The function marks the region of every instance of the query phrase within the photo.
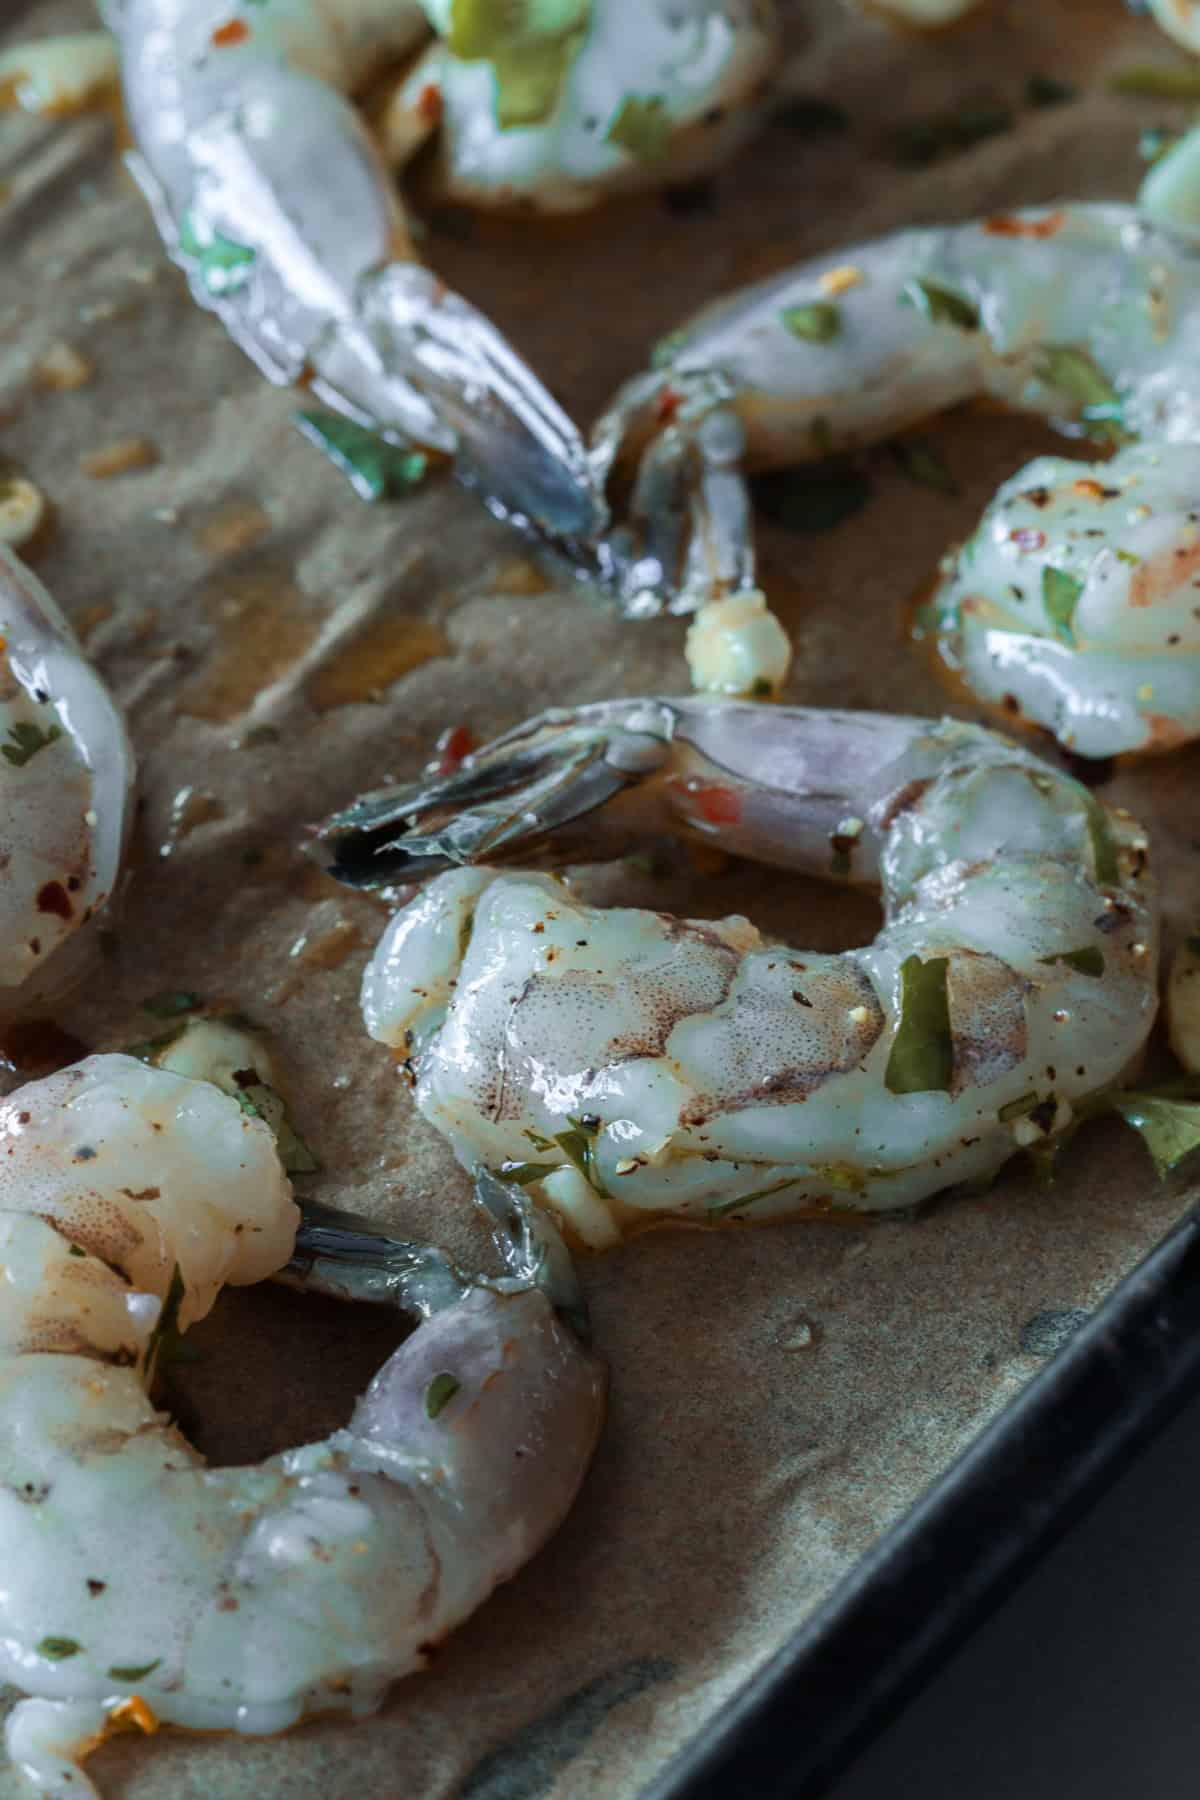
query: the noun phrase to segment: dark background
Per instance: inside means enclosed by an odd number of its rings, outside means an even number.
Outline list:
[[[1200,1790],[1200,1403],[1197,1397],[1165,1430],[829,1793],[831,1800],[1119,1800],[1195,1800]]]

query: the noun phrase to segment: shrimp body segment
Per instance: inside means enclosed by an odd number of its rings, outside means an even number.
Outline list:
[[[1123,445],[1101,482],[1129,495],[1129,506],[1092,509],[1086,543],[1105,566],[1138,554],[1125,540],[1134,510],[1154,518],[1155,555],[1187,557],[1194,521],[1178,508],[1200,438],[1200,263],[1188,239],[1150,223],[1126,205],[1074,205],[997,215],[971,224],[906,231],[829,254],[716,303],[664,343],[655,369],[629,383],[596,429],[594,457],[599,479],[631,452],[640,462],[621,563],[626,604],[634,611],[697,605],[754,582],[748,506],[730,498],[739,474],[726,456],[718,506],[706,498],[703,440],[721,430],[744,441],[742,468],[789,466],[884,439],[942,408],[981,394],[1051,419],[1076,436],[1090,431]],[[1156,677],[1137,706],[1116,706],[1108,693],[1113,665],[1139,631],[1112,602],[1099,632],[1093,608],[1087,655],[1028,606],[1015,607],[1006,564],[981,562],[971,570],[970,593],[987,607],[992,633],[1013,629],[1025,644],[983,677],[977,647],[960,647],[956,606],[944,595],[938,617],[951,655],[984,694],[1016,692],[999,667],[1023,656],[1032,673],[1019,690],[1026,715],[1092,756],[1177,742],[1196,730],[1197,680],[1186,646],[1167,648],[1172,675]],[[1040,486],[1037,468],[1023,470],[1003,492],[980,535],[999,530],[1014,495]],[[1047,534],[1041,520],[1013,544],[1027,548]],[[1061,475],[1084,482],[1098,472],[1082,465]]]
[[[956,1182],[989,1180],[1017,1149],[1059,1140],[1087,1098],[1120,1082],[1137,1058],[1156,1013],[1157,911],[1142,835],[1131,820],[1109,813],[1081,786],[995,734],[959,723],[685,700],[618,702],[545,715],[478,754],[446,783],[368,798],[326,827],[338,874],[357,885],[449,867],[391,921],[365,977],[362,1003],[369,1033],[411,1057],[417,1104],[466,1160],[511,1168],[594,1245],[658,1216],[763,1219],[833,1205],[872,1209],[908,1206]],[[646,831],[670,831],[791,870],[879,887],[886,921],[872,945],[835,956],[771,943],[744,917],[709,923],[586,905],[555,877],[472,865],[602,856]]]
[[[67,622],[46,589],[12,553],[0,545],[0,839],[4,852],[0,889],[0,989],[12,991],[33,983],[62,981],[74,964],[71,947],[114,891],[130,819],[134,761],[120,713],[79,648]]]
[[[215,1088],[118,1056],[99,1056],[21,1090],[0,1109],[0,1232],[4,1278],[0,1293],[0,1502],[8,1551],[0,1591],[0,1674],[31,1696],[8,1720],[8,1751],[37,1793],[63,1799],[91,1792],[77,1761],[121,1717],[251,1733],[278,1731],[315,1712],[365,1713],[378,1705],[392,1679],[422,1666],[430,1648],[524,1562],[565,1514],[591,1454],[603,1406],[602,1372],[559,1319],[541,1278],[549,1253],[523,1229],[510,1276],[488,1284],[463,1278],[440,1254],[345,1230],[339,1216],[301,1224],[269,1130]],[[395,1299],[424,1322],[377,1373],[345,1430],[252,1467],[210,1470],[145,1392],[164,1331],[205,1315],[223,1283],[254,1283],[289,1264],[295,1281],[336,1294]]]

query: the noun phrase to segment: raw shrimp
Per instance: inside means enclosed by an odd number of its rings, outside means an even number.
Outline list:
[[[454,777],[364,799],[322,830],[341,879],[363,886],[446,870],[390,922],[363,980],[367,1030],[407,1059],[418,1107],[470,1165],[481,1159],[523,1182],[598,1247],[657,1217],[764,1220],[831,1205],[865,1209],[907,1207],[953,1184],[987,1182],[1018,1148],[1054,1146],[1089,1099],[1121,1082],[1136,1063],[1156,1012],[1157,906],[1143,834],[1128,816],[1107,811],[1083,786],[996,734],[967,724],[690,699],[641,699],[548,712],[471,757]],[[836,955],[790,950],[737,916],[712,923],[585,905],[556,877],[473,865],[604,857],[645,831],[673,832],[782,868],[879,887],[885,924],[870,946]]]
[[[267,1128],[214,1087],[108,1054],[21,1089],[0,1107],[0,1261],[0,1516],[6,1553],[0,1593],[0,1675],[29,1695],[7,1720],[8,1754],[43,1800],[95,1795],[78,1762],[117,1724],[275,1732],[315,1713],[372,1711],[393,1679],[422,1666],[433,1646],[535,1551],[566,1513],[592,1454],[604,1406],[603,1372],[555,1311],[578,1323],[580,1302],[564,1250],[546,1221],[531,1221],[520,1192],[481,1176],[478,1189],[511,1273],[493,1282],[466,1278],[439,1252],[378,1237],[368,1222],[309,1206],[302,1221]],[[283,1267],[296,1284],[350,1298],[386,1300],[424,1322],[376,1374],[345,1430],[252,1467],[211,1471],[145,1392],[165,1335],[207,1314],[222,1284],[256,1283]]]
[[[429,19],[442,34],[395,93],[382,130],[393,160],[406,161],[437,126],[445,190],[476,205],[524,203],[552,211],[588,205],[608,190],[689,178],[723,158],[759,121],[777,41],[768,0],[551,0],[535,9],[379,0],[110,0],[101,8],[113,34],[137,154],[130,159],[172,258],[186,271],[197,302],[218,314],[237,343],[273,381],[305,381],[320,398],[361,422],[457,458],[460,475],[482,489],[493,511],[567,540],[600,536],[605,520],[581,436],[539,380],[486,318],[421,265],[379,147],[347,97],[422,43]],[[105,46],[103,36],[70,40],[60,63],[51,44],[9,53],[0,76],[29,106],[79,105],[104,82]]]
[[[46,589],[10,551],[0,544],[0,972],[1,1007],[10,1005],[15,991],[61,984],[77,966],[72,947],[88,938],[81,930],[97,916],[114,890],[130,818],[134,760],[120,712],[80,650],[67,622]]]
[[[1191,242],[1120,205],[1067,205],[1001,214],[966,225],[909,230],[823,256],[722,300],[664,342],[653,369],[629,383],[596,430],[595,461],[600,479],[631,453],[641,458],[628,525],[612,537],[625,604],[636,615],[667,605],[681,611],[754,589],[750,513],[740,469],[787,466],[880,440],[943,408],[982,393],[1121,446],[1102,468],[1057,459],[1028,466],[1006,485],[966,550],[951,559],[933,611],[942,653],[980,695],[1051,729],[1063,743],[1089,756],[1173,746],[1200,730],[1200,616],[1193,584],[1200,573],[1200,512],[1187,498],[1200,453],[1200,261]],[[723,686],[720,656],[701,666],[702,631],[692,659],[706,686]]]

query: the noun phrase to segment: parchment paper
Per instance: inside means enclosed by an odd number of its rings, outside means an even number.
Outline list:
[[[139,1003],[165,987],[231,999],[274,1032],[285,1053],[295,1116],[325,1165],[310,1190],[480,1261],[462,1173],[415,1113],[388,1057],[360,1030],[357,979],[384,912],[317,875],[297,849],[301,826],[365,786],[417,771],[442,727],[465,721],[482,738],[549,703],[686,688],[678,621],[631,626],[543,566],[448,481],[393,506],[367,508],[287,423],[297,398],[268,388],[185,294],[115,153],[110,121],[44,122],[0,119],[0,450],[52,496],[56,526],[35,559],[128,711],[141,760],[143,801],[123,917],[85,992],[55,1016],[90,1047],[120,1047],[154,1029]],[[1157,1182],[1136,1139],[1102,1124],[1076,1141],[1057,1187],[1044,1191],[1018,1162],[987,1197],[943,1205],[921,1220],[655,1234],[584,1265],[598,1342],[612,1365],[612,1416],[580,1503],[551,1546],[364,1725],[315,1724],[279,1740],[122,1738],[91,1765],[109,1794],[140,1799],[257,1795],[583,1800],[632,1795],[826,1598],[839,1578],[1037,1368],[1081,1309],[1093,1309],[1190,1202],[1187,1187]],[[854,129],[821,139],[776,125],[720,179],[715,212],[669,210],[655,197],[553,227],[434,214],[428,258],[504,324],[577,417],[589,417],[656,338],[707,296],[804,255],[890,226],[1065,196],[1131,195],[1138,179],[1137,132],[1179,110],[1105,96],[1107,69],[1172,51],[1115,0],[1014,0],[958,33],[918,40],[814,0],[790,8],[785,90],[840,99]],[[791,699],[939,713],[947,698],[901,634],[902,607],[1005,475],[1052,440],[1033,422],[966,411],[927,433],[964,487],[959,501],[911,484],[880,454],[871,509],[822,537],[763,531],[764,577],[799,644]],[[389,1322],[265,1289],[227,1297],[196,1337],[204,1359],[181,1372],[183,1417],[212,1458],[246,1460],[333,1428],[398,1335]],[[708,914],[743,909],[796,943],[834,949],[871,934],[873,907],[805,882],[731,868],[709,877],[685,861],[670,877],[602,875],[594,891]],[[1118,772],[1102,789],[1150,824],[1174,936],[1199,898],[1200,753]],[[886,126],[959,104],[984,87],[1018,108],[1018,129],[927,171],[899,170],[878,154]],[[91,23],[86,0],[6,1],[0,40]],[[101,482],[81,472],[80,457],[132,436],[154,444],[158,464]],[[94,361],[95,378],[76,390],[43,390],[35,366],[62,339]],[[1072,79],[1087,91],[1075,105],[1024,109],[1024,80],[1034,72]]]

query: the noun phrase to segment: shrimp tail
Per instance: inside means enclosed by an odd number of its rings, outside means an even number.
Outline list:
[[[551,1217],[536,1205],[518,1184],[502,1180],[481,1164],[475,1171],[474,1199],[490,1222],[499,1249],[516,1284],[540,1288],[561,1320],[570,1327],[577,1339],[587,1346],[591,1341],[590,1319],[586,1300],[565,1243]]]
[[[483,1167],[475,1171],[474,1199],[487,1220],[507,1272],[498,1282],[465,1275],[440,1249],[387,1236],[368,1218],[307,1199],[300,1202],[301,1217],[292,1258],[276,1278],[287,1285],[349,1301],[392,1306],[411,1318],[426,1320],[460,1303],[473,1288],[486,1287],[509,1293],[539,1288],[582,1344],[591,1342],[587,1307],[568,1252],[552,1221],[538,1212],[519,1186],[500,1180]]]
[[[356,1302],[390,1305],[410,1316],[424,1320],[461,1300],[470,1285],[444,1254],[435,1248],[387,1237],[367,1218],[307,1199],[301,1202],[301,1217],[292,1258],[276,1279],[307,1291]]]
[[[550,845],[567,860],[582,831],[591,843],[597,814],[605,812],[665,762],[671,730],[669,709],[652,702],[631,701],[540,715],[471,757],[450,777],[370,793],[314,829],[318,850],[332,852],[331,873],[348,885],[367,889],[397,879],[420,879],[451,866],[515,860]]]
[[[744,471],[745,431],[731,403],[734,388],[724,375],[708,372],[677,381],[669,372],[651,372],[628,381],[592,431],[591,469],[597,489],[601,491],[630,464],[633,484],[620,518],[597,547],[595,574],[610,588],[626,616],[643,619],[666,611],[685,615],[710,602],[755,586],[752,508]]]

